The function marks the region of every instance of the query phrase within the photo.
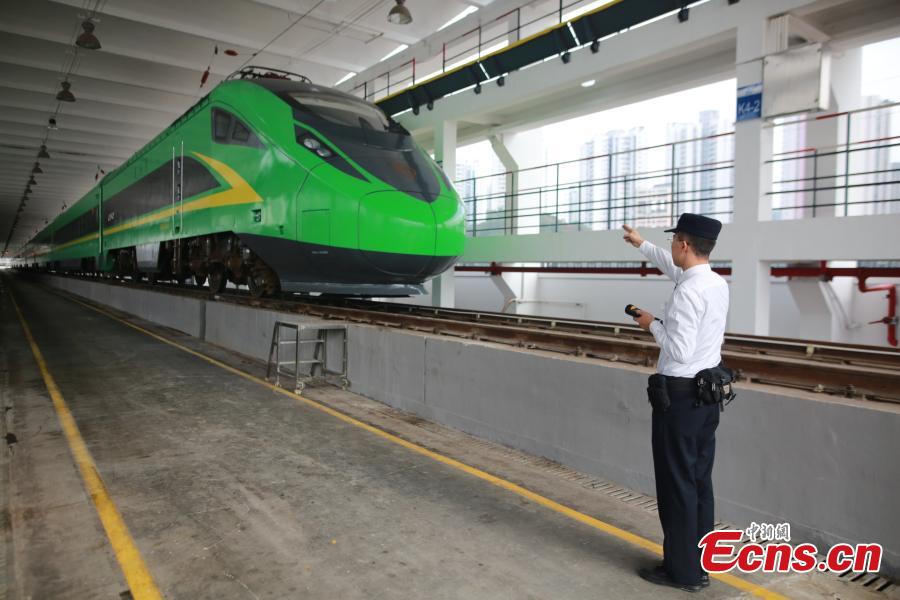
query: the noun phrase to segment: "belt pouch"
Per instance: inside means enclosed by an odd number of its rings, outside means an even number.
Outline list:
[[[654,410],[662,412],[666,411],[670,407],[670,402],[666,380],[664,375],[658,373],[650,376],[648,380],[648,399]]]

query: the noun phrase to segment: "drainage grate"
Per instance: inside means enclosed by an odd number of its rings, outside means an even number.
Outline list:
[[[624,503],[650,513],[658,513],[656,497],[644,495],[615,483],[587,475],[569,468],[549,459],[530,455],[520,451],[502,446],[494,442],[473,438],[469,445],[489,450],[493,453],[502,455],[506,459],[531,466],[538,470],[549,473],[580,484],[584,488],[603,493]],[[845,581],[872,591],[886,592],[895,585],[893,581],[877,573],[854,573],[849,570],[836,576]],[[730,522],[715,522],[714,529],[745,529]],[[770,543],[772,540],[758,538],[762,544]],[[819,563],[824,560],[825,556],[818,556]],[[747,540],[738,545],[742,546],[750,541]]]
[[[624,503],[650,513],[658,513],[656,497],[647,496],[613,482],[591,476],[567,467],[555,461],[542,457],[531,455],[495,442],[472,436],[463,432],[417,418],[416,425],[450,440],[464,442],[467,447],[481,448],[512,462],[527,465],[537,470],[548,473],[579,484],[584,488],[603,493]],[[855,573],[849,570],[835,576],[844,581],[878,592],[886,592],[896,585],[893,581],[877,573]],[[386,406],[372,411],[392,419],[402,418],[402,412]],[[714,530],[731,529],[745,529],[732,523],[719,521],[714,524]],[[825,557],[819,554],[818,561],[822,562]],[[772,540],[758,539],[765,544]],[[737,545],[742,546],[750,542],[747,540]]]

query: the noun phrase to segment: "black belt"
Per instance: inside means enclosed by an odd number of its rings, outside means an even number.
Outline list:
[[[697,382],[695,377],[680,377],[664,375],[666,386],[671,392],[680,393],[697,393]]]

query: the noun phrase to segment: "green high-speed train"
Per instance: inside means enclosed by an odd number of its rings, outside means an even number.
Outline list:
[[[188,281],[218,294],[228,282],[249,287],[254,296],[286,291],[363,296],[402,296],[423,293],[423,282],[453,266],[464,248],[464,205],[439,166],[414,142],[409,132],[369,102],[282,71],[249,67],[227,79],[40,232],[19,252],[20,263],[44,269]]]

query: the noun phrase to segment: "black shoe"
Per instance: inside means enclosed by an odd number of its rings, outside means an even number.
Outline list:
[[[710,583],[709,575],[706,571],[701,574],[700,584],[699,582],[700,587],[704,588],[709,587]],[[660,572],[663,576],[667,575],[662,565],[657,565],[659,566],[654,567],[654,570]]]
[[[647,581],[658,585],[662,585],[675,588],[692,593],[700,591],[704,586],[701,584],[682,584],[671,579],[667,572],[658,567],[653,569],[643,568],[638,570],[638,573],[641,578]]]

